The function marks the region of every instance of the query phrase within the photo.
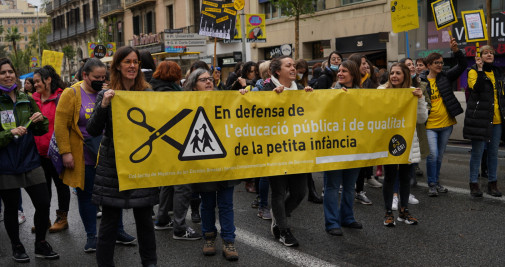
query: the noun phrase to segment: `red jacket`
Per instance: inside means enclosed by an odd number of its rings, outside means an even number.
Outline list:
[[[51,94],[49,98],[42,103],[41,96],[38,92],[34,92],[32,96],[44,116],[48,118],[49,122],[48,131],[47,133],[41,136],[35,136],[36,145],[40,155],[47,158],[47,154],[50,141],[54,131],[54,122],[56,110],[57,100],[59,100],[59,97],[63,91],[63,89],[59,88],[52,94]]]

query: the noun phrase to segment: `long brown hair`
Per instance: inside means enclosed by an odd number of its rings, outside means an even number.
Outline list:
[[[110,88],[114,90],[125,90],[122,80],[123,78],[121,73],[119,69],[123,59],[128,56],[131,52],[135,52],[137,56],[138,60],[140,60],[140,55],[138,50],[130,46],[126,46],[118,49],[114,55],[110,71],[111,75],[110,84]],[[132,91],[143,91],[151,86],[145,81],[144,76],[141,70],[140,63],[138,69],[137,76],[136,76],[134,85]]]
[[[393,63],[390,67],[389,71],[388,80],[386,84],[385,85],[386,88],[394,88],[392,84],[390,79],[391,77],[391,72],[393,67],[400,67],[402,72],[404,76],[404,80],[400,88],[410,88],[412,85],[412,80],[410,75],[410,71],[408,67],[403,63],[397,62],[398,63]]]
[[[349,60],[345,60],[347,61],[343,61],[340,67],[341,68],[343,67],[347,69],[351,75],[352,77],[352,87],[350,88],[361,88],[361,73],[360,73],[358,65],[353,61]]]

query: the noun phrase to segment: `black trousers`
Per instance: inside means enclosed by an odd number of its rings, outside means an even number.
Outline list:
[[[383,194],[385,205],[385,210],[391,210],[394,191],[394,185],[398,175],[400,185],[399,189],[400,205],[401,208],[408,208],[408,203],[410,191],[410,173],[413,168],[412,164],[396,164],[392,165],[384,165],[385,176],[383,186]]]
[[[108,206],[102,206],[102,216],[99,229],[96,254],[97,265],[101,267],[115,266],[113,261],[114,255],[114,251],[117,235],[118,224],[121,217],[122,209]],[[139,248],[139,252],[141,259],[142,265],[146,266],[150,264],[157,264],[156,243],[155,239],[154,226],[152,219],[152,206],[146,206],[148,207],[133,208],[133,212],[136,225]]]
[[[273,215],[279,228],[284,230],[288,228],[287,219],[286,217],[290,215],[305,197],[307,186],[307,174],[303,173],[301,174],[294,174],[270,177],[271,197],[271,203]]]
[[[25,188],[35,208],[34,221],[36,232],[36,241],[40,241],[45,240],[47,228],[48,228],[49,213],[50,205],[49,194],[45,183],[30,186]],[[0,195],[4,203],[4,224],[9,237],[13,246],[21,244],[19,236],[18,209],[20,188],[0,190]]]
[[[70,198],[70,190],[69,186],[65,185],[59,177],[59,175],[57,172],[50,159],[48,158],[41,157],[41,164],[44,171],[45,176],[49,194],[49,198],[51,201],[52,193],[51,187],[52,185],[51,181],[54,181],[57,193],[58,201],[58,210],[68,212],[69,208]]]

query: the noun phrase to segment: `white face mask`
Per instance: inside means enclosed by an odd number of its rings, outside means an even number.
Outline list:
[[[303,74],[297,73],[296,75],[296,79],[299,80],[301,80],[303,76]]]

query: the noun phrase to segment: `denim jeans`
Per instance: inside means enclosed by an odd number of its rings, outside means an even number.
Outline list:
[[[470,183],[477,183],[478,181],[479,171],[482,158],[483,152],[487,144],[487,148],[488,152],[487,155],[488,177],[488,181],[491,182],[497,181],[498,154],[498,152],[502,130],[501,124],[493,124],[492,134],[489,143],[485,141],[477,140],[472,140],[472,146],[470,164]]]
[[[453,125],[448,127],[439,128],[431,129],[427,129],[427,136],[429,147],[430,152],[428,156],[426,161],[427,169],[427,176],[428,184],[437,184],[439,180],[439,175],[443,157],[448,141],[453,129]]]
[[[216,203],[218,208],[219,220],[221,228],[221,232],[220,234],[222,239],[227,242],[234,242],[235,238],[235,232],[233,204],[233,195],[234,187],[232,186],[221,190],[209,192],[200,192],[201,200],[201,221],[202,233],[205,237],[205,233],[217,233],[215,213]]]
[[[263,208],[267,208],[268,207],[268,203],[269,185],[269,178],[267,177],[263,177],[259,178],[259,196],[260,198],[259,207]]]
[[[360,168],[356,168],[352,169],[325,171],[324,182],[324,200],[323,204],[325,220],[325,227],[327,231],[336,228],[341,228],[342,224],[346,225],[355,222],[353,210],[353,206],[355,195],[354,187],[360,171]],[[343,188],[341,196],[339,199],[339,190],[341,183]]]
[[[84,190],[79,189],[81,188],[76,188],[78,203],[79,213],[85,229],[88,238],[96,236],[97,232],[96,227],[97,223],[96,222],[97,206],[91,202],[93,187],[94,183],[94,179],[96,171],[95,167],[92,165],[85,165],[85,181]]]

